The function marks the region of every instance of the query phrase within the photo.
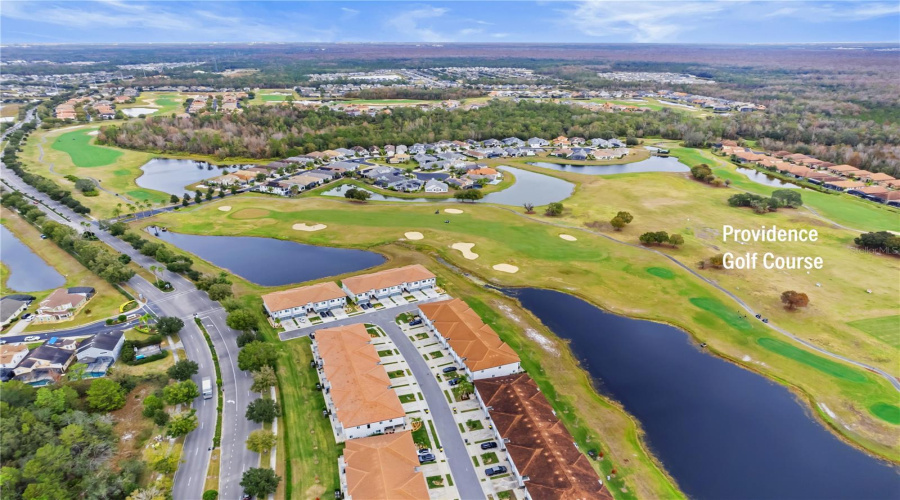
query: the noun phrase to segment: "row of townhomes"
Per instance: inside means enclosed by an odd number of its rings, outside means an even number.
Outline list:
[[[723,154],[732,158],[739,164],[754,164],[772,171],[777,171],[789,176],[836,191],[845,192],[872,201],[893,206],[900,206],[900,181],[892,176],[884,173],[874,173],[846,164],[838,165],[817,159],[807,155],[785,151],[762,152],[739,146],[733,141],[723,141],[715,145]]]
[[[126,338],[121,330],[97,334],[80,340],[53,337],[31,351],[25,343],[0,345],[0,379],[5,380],[12,378],[33,386],[41,386],[58,382],[74,363],[86,364],[84,374],[90,377],[100,377],[105,375],[118,358]]]
[[[418,305],[420,327],[449,352],[454,364],[460,367],[458,375],[474,381],[476,409],[482,412],[499,447],[498,452],[507,453],[511,476],[528,499],[545,500],[564,498],[585,499],[607,499],[612,498],[588,460],[582,453],[533,380],[523,371],[519,355],[461,299],[451,298],[432,302],[424,301]],[[380,336],[362,321],[353,324],[318,329],[311,335],[313,356],[336,441],[345,443],[344,455],[338,460],[345,498],[396,498],[429,499],[429,492],[413,437],[414,423],[405,412],[396,388],[375,344],[381,345]],[[343,279],[340,286],[330,282],[264,295],[266,309],[273,318],[311,314],[347,304],[367,304],[419,290],[436,288],[435,275],[422,266],[414,265]]]

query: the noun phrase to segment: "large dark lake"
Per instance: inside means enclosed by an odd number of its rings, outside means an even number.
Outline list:
[[[622,403],[625,409],[640,421],[651,449],[689,497],[705,499],[898,499],[900,481],[898,470],[841,441],[810,416],[809,410],[784,387],[705,352],[694,345],[686,333],[671,326],[613,315],[573,296],[553,291],[527,288],[504,291],[519,300],[559,337],[570,341],[571,347],[602,393]]]
[[[9,230],[4,226],[0,226],[0,259],[10,272],[6,285],[11,290],[22,292],[29,292],[46,290],[59,287],[65,284],[65,278],[54,268],[48,264],[21,241]],[[37,244],[56,245],[49,240],[38,240]]]
[[[559,164],[547,162],[531,162],[528,164],[540,167],[559,171],[563,171],[593,175],[609,175],[627,173],[652,172],[686,172],[691,169],[674,157],[664,157],[652,156],[644,160],[631,163],[600,165],[581,165]]]
[[[362,270],[385,263],[385,258],[379,254],[367,251],[307,245],[289,241],[257,237],[211,236],[183,234],[158,231],[159,238],[250,281],[263,286],[277,286],[307,281]],[[151,228],[152,234],[157,235],[157,231]]]

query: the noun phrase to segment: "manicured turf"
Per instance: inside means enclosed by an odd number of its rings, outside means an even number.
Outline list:
[[[849,322],[847,324],[872,336],[881,340],[891,346],[900,349],[900,315],[892,315]]]
[[[54,142],[52,146],[53,149],[67,153],[71,158],[74,165],[78,167],[97,167],[111,164],[123,154],[121,152],[111,149],[94,145],[90,143],[93,137],[88,135],[89,129],[83,129],[70,132],[60,135]]]
[[[780,340],[763,337],[756,342],[764,348],[776,353],[808,365],[824,373],[849,381],[863,383],[868,381],[868,378],[857,370],[803,350]]]
[[[665,279],[671,279],[675,276],[674,272],[670,270],[665,268],[655,267],[649,267],[645,269],[649,273],[654,276]]]
[[[281,95],[261,94],[261,99],[266,102],[282,102],[286,101],[288,96]]]
[[[879,418],[890,423],[900,425],[900,407],[886,403],[876,403],[869,408],[872,414],[873,414]]]
[[[733,327],[740,330],[751,330],[752,326],[749,320],[739,311],[733,306],[728,306],[715,299],[702,297],[690,298],[690,302],[697,307],[714,314]]]

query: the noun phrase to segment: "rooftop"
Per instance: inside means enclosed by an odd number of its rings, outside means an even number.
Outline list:
[[[428,499],[429,496],[423,473],[416,470],[418,466],[417,451],[409,431],[351,440],[347,442],[344,452],[349,497],[361,499]]]
[[[343,285],[354,294],[358,294],[373,290],[382,289],[400,285],[404,283],[419,281],[432,278],[436,276],[421,265],[416,264],[398,268],[389,269],[373,273],[355,276],[342,280]]]
[[[307,304],[321,302],[346,296],[345,292],[333,282],[325,282],[323,283],[270,293],[262,296],[263,301],[268,310],[273,312],[303,306]]]

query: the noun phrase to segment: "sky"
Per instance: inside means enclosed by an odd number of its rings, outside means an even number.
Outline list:
[[[554,43],[804,43],[827,42],[888,42],[900,44],[900,1],[859,0],[836,2],[790,0],[782,1],[706,0],[684,1],[471,1],[435,2],[407,1],[281,1],[259,2],[231,1],[148,1],[114,0],[92,2],[32,0],[3,0],[0,4],[0,44],[33,43],[224,42],[420,42],[443,43],[461,42]]]

